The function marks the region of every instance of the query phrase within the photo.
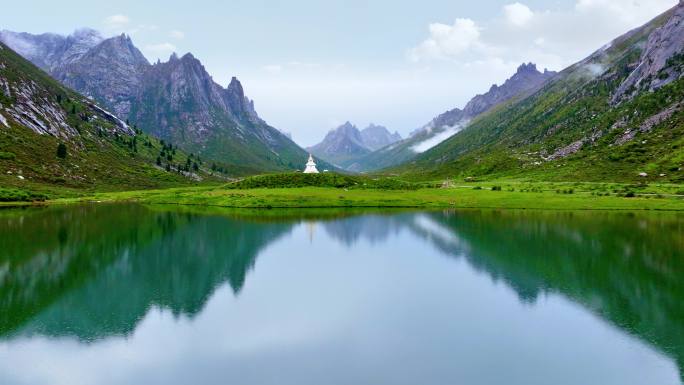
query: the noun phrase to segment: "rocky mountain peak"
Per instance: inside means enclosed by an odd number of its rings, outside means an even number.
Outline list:
[[[239,119],[244,119],[254,121],[261,121],[254,108],[254,102],[245,96],[243,87],[240,81],[234,76],[226,88],[224,93],[229,107]]]
[[[527,73],[540,73],[538,72],[536,64],[530,62],[528,63],[522,63],[518,68],[516,72],[516,74]]]
[[[524,96],[532,94],[543,86],[546,82],[558,73],[546,70],[543,73],[538,70],[536,64],[532,63],[523,63],[517,69],[516,73],[508,79],[501,86],[493,85],[487,93],[475,96],[465,107],[461,119],[471,119],[487,111],[496,105],[517,96]]]
[[[107,39],[92,48],[92,52],[88,52],[88,55],[93,56],[98,55],[111,58],[113,60],[121,60],[129,65],[148,66],[149,62],[141,52],[134,45],[130,37],[124,34],[108,39]]]
[[[89,46],[98,39],[99,34],[93,31],[84,31],[79,35],[83,39],[78,43],[71,44],[70,48],[52,68],[50,74],[63,83],[101,102],[119,117],[126,118],[131,106],[131,91],[139,88],[142,75],[150,65],[146,58],[133,44],[129,36],[123,34],[103,40],[93,46]]]
[[[102,36],[96,31],[89,29],[79,29],[70,35],[66,36],[50,33],[35,35],[27,33],[20,33],[4,30],[0,32],[0,40],[20,55],[29,60],[42,69],[49,72],[53,70],[57,67],[65,63],[70,63],[80,58],[89,50],[104,40]]]
[[[70,35],[66,37],[66,41],[71,45],[81,45],[86,48],[93,47],[101,42],[105,39],[99,32],[93,29],[87,28],[82,28],[76,30]]]
[[[401,135],[397,132],[392,133],[385,127],[371,123],[370,125],[361,131],[363,142],[366,147],[373,151],[402,140]]]
[[[343,168],[354,170],[354,166],[360,158],[374,151],[387,146],[401,140],[401,136],[396,132],[393,134],[384,126],[372,124],[360,131],[357,126],[348,121],[338,127],[328,132],[322,142],[308,149],[314,154],[321,158],[329,161]]]
[[[310,152],[321,158],[342,166],[345,161],[356,156],[367,154],[371,151],[364,145],[361,133],[357,127],[348,121],[338,127],[328,132],[322,142],[314,146],[309,148]]]
[[[334,130],[331,130],[331,132],[334,132],[346,134],[353,135],[353,136],[360,135],[360,131],[359,130],[355,125],[348,121],[343,124]]]
[[[240,97],[244,97],[244,90],[241,83],[237,78],[237,77],[233,76],[227,88],[228,91],[238,94]]]
[[[10,40],[17,46],[25,48],[20,54],[42,68],[60,82],[96,100],[123,120],[128,119],[144,130],[197,152],[237,166],[249,165],[246,169],[291,169],[307,154],[293,142],[258,117],[254,109],[254,102],[246,97],[242,84],[235,77],[225,89],[215,82],[198,59],[189,53],[181,57],[176,53],[171,54],[167,62],[158,61],[152,66],[134,45],[130,36],[122,34],[105,40],[94,30],[80,30],[68,37],[53,34],[35,35],[0,32],[0,40]]]

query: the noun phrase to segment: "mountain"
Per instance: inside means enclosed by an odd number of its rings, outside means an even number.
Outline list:
[[[538,71],[536,65],[531,63],[521,65],[513,76],[500,86],[493,84],[487,93],[476,96],[469,101],[463,109],[455,108],[441,114],[422,127],[412,132],[410,137],[368,154],[357,161],[357,169],[364,171],[372,171],[398,165],[414,158],[419,154],[435,146],[458,132],[468,125],[472,120],[502,104],[527,96],[535,92],[556,75],[556,72],[544,70],[544,72]]]
[[[81,29],[76,31],[71,36],[64,36],[56,34],[48,33],[37,35],[26,33],[20,33],[4,30],[0,31],[0,40],[15,51],[45,71],[49,73],[62,66],[78,60],[91,49],[101,43],[104,39],[97,31],[90,29]]]
[[[396,132],[392,135],[386,127],[371,124],[361,131],[354,125],[347,121],[346,123],[333,130],[328,133],[322,142],[308,149],[311,153],[340,167],[352,171],[356,171],[356,164],[359,158],[387,145],[401,140],[401,136]]]
[[[86,51],[79,57],[71,61],[59,63],[50,70],[51,74],[62,83],[102,103],[118,116],[123,119],[128,119],[135,96],[139,94],[145,72],[150,64],[140,51],[133,44],[130,37],[123,35],[104,40]]]
[[[550,180],[684,181],[684,49],[684,1],[645,25],[617,38],[588,57],[564,70],[532,95],[515,101],[475,120],[465,129],[396,170],[413,173],[418,177],[526,176]]]
[[[17,54],[4,44],[0,43],[0,186],[24,188],[39,191],[51,186],[51,190],[66,193],[72,189],[122,189],[160,187],[195,183],[210,176],[199,157],[193,157],[160,142],[155,138],[143,134],[89,99],[63,86],[41,70]],[[158,158],[163,153],[165,159]]]
[[[81,30],[67,37],[51,34],[35,35],[5,31],[0,34],[0,39],[64,84],[92,98],[123,120],[133,122],[144,131],[181,146],[185,150],[219,161],[235,176],[266,171],[290,170],[302,168],[308,154],[281,132],[270,126],[257,115],[253,102],[246,97],[242,85],[235,77],[225,89],[214,81],[200,62],[190,54],[179,57],[174,53],[167,62],[150,64],[126,34],[104,40],[93,30]],[[330,168],[324,161],[322,167]]]
[[[346,123],[331,131],[327,134],[322,142],[308,149],[311,153],[340,167],[345,168],[356,159],[361,156],[371,152],[364,143],[360,130],[349,122]]]
[[[385,126],[376,125],[371,123],[370,125],[361,131],[361,135],[364,145],[369,149],[373,151],[377,150],[386,146],[402,140],[401,135],[397,132],[391,133]]]

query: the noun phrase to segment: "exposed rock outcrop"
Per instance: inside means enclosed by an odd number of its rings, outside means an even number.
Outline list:
[[[680,1],[673,11],[667,22],[661,27],[655,30],[649,37],[640,59],[636,67],[615,92],[612,101],[616,103],[632,97],[639,92],[646,90],[652,91],[672,82],[684,76],[684,1]]]
[[[116,115],[125,119],[129,115],[132,101],[140,91],[142,80],[150,66],[143,54],[133,45],[130,36],[122,35],[105,40],[90,49],[76,60],[66,61],[52,69],[51,74],[64,84],[86,95],[107,105]]]
[[[248,164],[258,170],[294,169],[305,159],[306,153],[289,138],[260,119],[254,108],[254,102],[246,97],[242,84],[234,77],[225,88],[214,82],[200,61],[190,54],[180,57],[174,53],[167,62],[152,65],[134,45],[129,36],[123,35],[104,39],[93,30],[81,30],[67,37],[51,34],[35,35],[5,31],[0,34],[0,39],[64,84],[90,97],[113,112],[120,119],[135,122],[140,128],[206,157],[238,166]]]

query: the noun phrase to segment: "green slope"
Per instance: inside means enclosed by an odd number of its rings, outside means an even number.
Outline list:
[[[196,184],[200,180],[215,180],[206,162],[183,152],[119,121],[86,98],[66,88],[4,45],[0,44],[0,152],[0,199],[13,195],[17,189],[48,192],[52,195],[61,195],[82,190],[119,190],[135,188],[146,188]],[[67,156],[58,157],[58,147],[62,143]],[[164,156],[157,167],[157,159],[163,152]],[[167,165],[174,170],[166,171]],[[183,169],[178,172],[178,164]]]
[[[657,76],[662,77],[674,72],[680,78],[654,91],[647,88],[634,89],[636,96],[617,104],[611,103],[614,94],[642,59],[642,52],[652,32],[669,22],[676,11],[679,17],[684,10],[684,6],[680,5],[642,27],[628,33],[583,61],[561,72],[554,80],[532,96],[494,111],[473,121],[466,129],[410,162],[392,171],[406,173],[416,178],[471,177],[499,178],[506,177],[548,180],[627,181],[684,181],[684,114],[682,104],[684,97],[684,81],[681,77],[684,62],[682,54],[673,55]]]

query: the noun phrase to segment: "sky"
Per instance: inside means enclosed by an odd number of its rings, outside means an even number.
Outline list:
[[[330,129],[349,120],[361,128],[371,123],[381,124],[405,136],[437,115],[455,107],[463,107],[469,99],[510,77],[522,62],[535,62],[539,69],[559,70],[582,59],[623,33],[641,25],[676,4],[678,0],[498,0],[476,1],[450,0],[286,0],[219,0],[165,1],[26,0],[5,5],[0,13],[0,29],[35,33],[50,32],[68,34],[83,26],[97,29],[107,36],[127,33],[150,61],[166,61],[173,51],[181,55],[189,51],[203,63],[216,82],[226,86],[233,75],[239,78],[261,117],[273,126],[291,134],[298,144],[308,146],[319,142]]]

